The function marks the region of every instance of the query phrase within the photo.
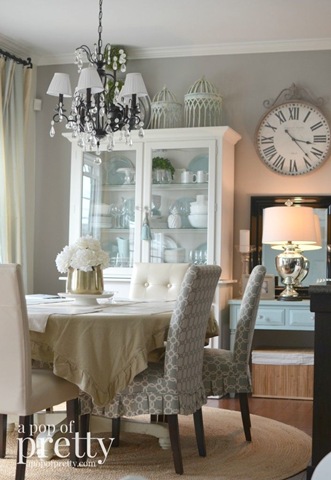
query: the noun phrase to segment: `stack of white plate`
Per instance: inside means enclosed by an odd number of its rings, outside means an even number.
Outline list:
[[[164,249],[164,259],[166,263],[184,263],[185,261],[185,257],[186,253],[185,248],[172,248],[168,249]]]

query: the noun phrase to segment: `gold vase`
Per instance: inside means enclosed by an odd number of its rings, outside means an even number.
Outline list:
[[[92,271],[87,271],[87,272],[69,267],[67,279],[66,289],[67,293],[78,294],[91,294],[95,295],[102,294],[104,290],[103,279],[103,272],[99,264],[97,267],[93,267]]]

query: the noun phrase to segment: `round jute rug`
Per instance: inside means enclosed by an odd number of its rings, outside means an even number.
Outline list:
[[[184,470],[184,477],[196,480],[216,479],[221,480],[283,480],[296,474],[305,469],[309,463],[311,452],[311,438],[302,431],[279,422],[251,414],[252,428],[252,443],[245,442],[240,413],[216,408],[204,407],[203,413],[207,450],[207,458],[198,457],[192,416],[179,416]],[[26,480],[102,480],[118,480],[126,475],[133,474],[143,475],[149,480],[174,480],[182,477],[175,475],[171,451],[160,449],[157,439],[146,435],[134,434],[122,434],[120,448],[111,448],[104,465],[75,468],[70,468],[65,460],[54,459],[49,462],[43,462],[35,456],[27,460]],[[8,437],[7,454],[5,459],[0,459],[0,480],[10,480],[14,478],[16,450],[16,433],[10,433]],[[100,437],[109,437],[109,434],[101,434]],[[95,440],[93,450],[97,448]],[[147,422],[148,416],[142,417]]]

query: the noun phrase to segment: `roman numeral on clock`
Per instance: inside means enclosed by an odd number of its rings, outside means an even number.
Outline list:
[[[312,131],[314,131],[323,126],[323,124],[320,120],[320,122],[318,122],[310,127]]]
[[[318,158],[322,158],[321,157],[323,154],[324,153],[320,150],[314,147],[312,147],[311,152],[313,154]]]
[[[274,140],[274,137],[270,137],[262,136],[261,139],[261,144],[273,144]]]
[[[283,156],[279,155],[278,156],[273,163],[273,166],[278,170],[282,170],[284,166],[285,158]]]
[[[273,145],[263,150],[263,152],[266,158],[268,158],[268,160],[270,160],[275,156],[277,152],[274,145]]]
[[[314,135],[313,140],[314,143],[325,143],[327,139],[326,135]]]
[[[298,171],[297,164],[295,160],[290,159],[289,162],[289,172],[296,172]]]
[[[278,119],[280,123],[281,124],[285,122],[286,120],[284,113],[281,111],[277,112],[276,111],[275,115]]]
[[[299,107],[289,107],[289,120],[298,120],[299,118]]]

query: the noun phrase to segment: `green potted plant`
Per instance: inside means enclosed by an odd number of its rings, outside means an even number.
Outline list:
[[[156,183],[169,183],[172,181],[175,169],[171,163],[167,158],[161,157],[154,157],[152,161],[153,181]]]

